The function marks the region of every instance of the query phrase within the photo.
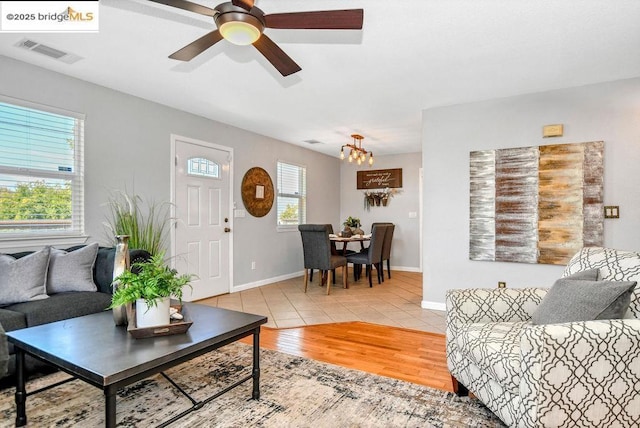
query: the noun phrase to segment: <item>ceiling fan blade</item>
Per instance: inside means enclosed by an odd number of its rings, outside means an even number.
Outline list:
[[[154,2],[182,9],[196,13],[212,17],[219,13],[217,10],[207,7],[185,0],[149,0]]]
[[[232,4],[236,6],[240,7],[248,11],[254,6],[254,0],[232,0]]]
[[[272,65],[284,76],[288,76],[301,70],[301,68],[274,42],[270,38],[263,33],[260,38],[255,42],[253,44]]]
[[[362,29],[364,12],[363,9],[352,9],[350,10],[318,11],[269,14],[264,16],[267,28],[288,29]]]
[[[170,55],[169,58],[184,61],[189,61],[204,51],[212,46],[223,38],[219,31],[217,29],[187,45],[186,46]]]

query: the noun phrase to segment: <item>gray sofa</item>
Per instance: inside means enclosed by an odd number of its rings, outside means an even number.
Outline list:
[[[114,264],[115,248],[99,247],[93,267],[93,281],[96,286],[96,291],[72,291],[49,294],[47,298],[0,306],[0,335],[5,336],[1,331],[10,331],[104,311],[111,304],[111,286]],[[6,378],[15,372],[15,357],[12,343],[7,345],[4,336],[0,342],[0,360],[2,359],[2,355],[8,353],[8,368],[3,383],[7,382]],[[148,252],[141,250],[130,250],[131,263],[148,260],[150,256]],[[35,359],[27,358],[27,371],[38,371],[46,369],[44,365]],[[34,252],[23,252],[8,255],[18,259],[26,256]],[[80,245],[63,250],[69,253],[84,247]],[[4,377],[0,372],[0,378]]]

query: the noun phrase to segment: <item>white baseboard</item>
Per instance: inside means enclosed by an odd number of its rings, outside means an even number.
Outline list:
[[[425,309],[435,310],[442,311],[446,311],[446,304],[444,303],[425,301],[423,300],[421,303],[421,307]]]
[[[259,281],[252,282],[234,286],[231,293],[243,291],[277,282],[286,280],[298,277],[302,277],[304,275],[304,271],[300,271],[276,277],[264,279]],[[413,267],[391,266],[392,271],[421,272],[419,268]]]
[[[391,269],[392,271],[397,270],[397,271],[416,272],[421,272],[419,268],[417,267],[412,267],[394,266],[392,264]],[[384,267],[386,271],[386,263]]]
[[[302,277],[304,275],[304,271],[301,271],[293,273],[271,278],[265,279],[258,281],[253,282],[239,285],[233,287],[232,292],[236,292],[243,291],[277,282],[286,280],[298,277]]]

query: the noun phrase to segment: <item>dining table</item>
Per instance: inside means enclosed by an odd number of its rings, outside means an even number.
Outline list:
[[[329,236],[331,242],[342,243],[342,255],[346,255],[347,245],[352,242],[360,242],[360,248],[364,250],[364,242],[371,240],[371,234],[359,235],[353,235],[349,237],[344,237],[339,235],[331,234]]]

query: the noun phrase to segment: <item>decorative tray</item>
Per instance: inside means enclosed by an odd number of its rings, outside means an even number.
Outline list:
[[[136,312],[135,305],[127,312],[128,324],[127,331],[136,339],[140,339],[160,336],[164,336],[184,333],[189,329],[193,322],[188,316],[186,309],[181,305],[176,305],[172,304],[171,307],[177,309],[179,313],[183,316],[183,320],[171,320],[170,324],[151,327],[136,328]]]

